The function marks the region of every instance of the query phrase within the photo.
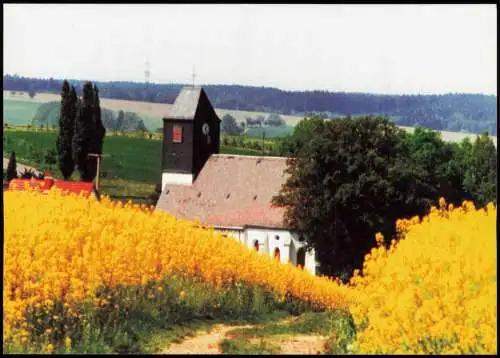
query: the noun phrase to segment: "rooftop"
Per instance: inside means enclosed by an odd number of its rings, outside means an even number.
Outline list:
[[[194,118],[199,103],[201,92],[204,90],[200,87],[183,87],[180,92],[170,110],[164,117],[168,118],[184,120],[191,120]]]
[[[288,176],[284,171],[287,167],[287,157],[269,157],[217,154],[213,154],[209,158],[199,175],[191,186],[179,185],[166,185],[157,203],[156,210],[162,210],[170,213],[181,219],[198,220],[203,224],[221,227],[243,227],[248,225],[277,228],[284,228],[284,208],[275,207],[271,205],[272,198],[279,193]]]

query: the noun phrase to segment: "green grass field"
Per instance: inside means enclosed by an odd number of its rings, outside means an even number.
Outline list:
[[[26,125],[30,123],[38,109],[43,103],[37,102],[31,102],[24,100],[13,100],[3,99],[3,123],[6,123],[10,125]]]
[[[115,196],[146,196],[152,193],[156,184],[161,182],[162,141],[158,140],[141,139],[123,136],[107,136],[104,141],[103,150],[106,157],[102,159],[100,182],[102,192]],[[18,163],[29,165],[38,169],[43,170],[40,164],[35,162],[29,154],[35,151],[40,151],[56,147],[57,132],[53,131],[47,132],[22,130],[13,126],[4,132],[3,153],[15,152]],[[224,154],[247,155],[262,155],[261,151],[257,150],[227,146],[221,146],[220,152]],[[55,177],[60,177],[59,170],[55,166],[52,170]],[[75,170],[72,179],[78,180],[78,175]]]
[[[257,137],[261,138],[263,133],[265,133],[265,138],[270,138],[283,137],[289,134],[292,134],[294,126],[287,125],[286,126],[276,127],[261,127],[249,128],[245,131],[245,135],[251,137]]]
[[[31,102],[25,99],[13,100],[15,99],[3,99],[3,119],[4,123],[8,123],[10,125],[26,125],[31,123],[37,111],[44,102]],[[143,121],[148,130],[153,131],[162,126],[162,120],[147,114],[137,112],[137,114]],[[106,106],[101,108],[107,108]]]

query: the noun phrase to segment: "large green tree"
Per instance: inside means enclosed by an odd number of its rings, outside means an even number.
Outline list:
[[[285,220],[295,233],[305,240],[306,246],[316,250],[323,274],[340,276],[351,273],[353,269],[361,266],[364,256],[375,244],[374,237],[376,232],[382,232],[388,242],[394,234],[396,219],[404,216],[421,214],[430,207],[432,192],[426,176],[408,161],[409,150],[405,132],[385,118],[375,117],[323,121],[319,118],[305,119],[294,131],[295,143],[287,171],[291,175],[273,202],[286,207]]]
[[[412,134],[407,135],[408,153],[408,158],[427,180],[431,194],[431,197],[436,198],[440,196],[444,197],[447,201],[458,205],[466,196],[462,184],[464,175],[464,171],[459,162],[460,150],[459,146],[454,143],[446,142],[442,140],[440,132],[432,129],[417,127]]]
[[[92,166],[90,162],[96,160],[88,156],[91,151],[92,141],[92,137],[95,132],[94,109],[94,97],[92,84],[90,82],[86,82],[83,88],[83,96],[82,100],[78,102],[77,111],[75,121],[75,127],[73,141],[73,153],[76,167],[80,174],[81,181],[91,182],[95,175],[92,170]]]
[[[59,121],[59,133],[56,144],[58,157],[58,163],[61,173],[65,180],[68,180],[71,176],[75,167],[75,163],[73,159],[72,146],[74,127],[74,107],[73,109],[74,104],[69,83],[65,80],[63,83],[61,94],[61,101]]]
[[[93,98],[92,103],[93,113],[93,117],[91,122],[93,131],[91,134],[89,146],[89,153],[102,154],[103,142],[105,135],[105,129],[101,119],[101,112],[99,96],[99,92],[96,86],[94,84],[93,91]],[[97,157],[89,157],[88,166],[92,180],[94,179],[97,173]]]

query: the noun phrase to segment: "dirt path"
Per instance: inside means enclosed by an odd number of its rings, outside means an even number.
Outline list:
[[[252,325],[236,326],[230,326],[222,324],[217,324],[209,332],[203,331],[198,332],[196,336],[185,339],[183,342],[171,345],[159,354],[222,354],[219,344],[224,338],[231,339],[230,331],[243,328],[244,330],[256,327]],[[281,354],[323,354],[325,343],[328,337],[317,335],[287,335],[283,336],[277,336],[266,338],[265,341],[280,348]],[[264,338],[251,338],[248,342],[258,345]],[[296,319],[291,319],[284,319],[281,323],[285,324]]]
[[[222,353],[219,347],[219,343],[225,336],[228,331],[243,328],[250,328],[254,327],[250,325],[240,326],[231,326],[220,324],[214,326],[210,332],[200,332],[194,337],[189,338],[178,344],[172,344],[160,354],[222,354]]]
[[[324,349],[325,343],[328,337],[316,335],[296,335],[294,336],[290,336],[279,338],[278,337],[269,339],[268,342],[280,348],[281,354],[324,354]]]

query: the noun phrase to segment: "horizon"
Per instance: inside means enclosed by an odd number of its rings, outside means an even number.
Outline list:
[[[4,72],[26,77],[73,79],[86,78],[101,82],[124,82],[190,85],[194,79],[197,85],[228,85],[273,88],[289,92],[307,92],[318,91],[391,95],[434,95],[454,93],[497,95],[497,34],[495,4],[422,5],[264,4],[4,4]],[[93,21],[87,27],[85,18]]]
[[[289,90],[277,87],[237,84],[223,84],[217,83],[215,84],[197,84],[194,86],[203,88],[207,86],[235,86],[251,88],[260,88],[271,89],[286,92],[313,93],[314,92],[339,93],[354,94],[363,94],[379,96],[428,96],[451,95],[467,95],[490,96],[494,97],[498,96],[495,94],[472,92],[454,92],[432,93],[384,93],[362,92],[356,92],[336,91],[316,89],[302,90]],[[62,81],[67,80],[71,86],[71,81],[77,81],[83,83],[87,81],[94,83],[124,83],[145,84],[147,82],[123,80],[105,80],[105,81],[90,79],[64,78],[44,77],[34,77],[24,76],[17,74],[5,74],[2,76],[15,76],[39,80],[47,80]],[[191,87],[193,84],[185,83],[161,83],[149,82],[149,84],[162,86],[163,85],[171,85],[185,87]],[[4,90],[5,91],[11,91],[9,90]],[[43,91],[39,93],[44,93]]]

